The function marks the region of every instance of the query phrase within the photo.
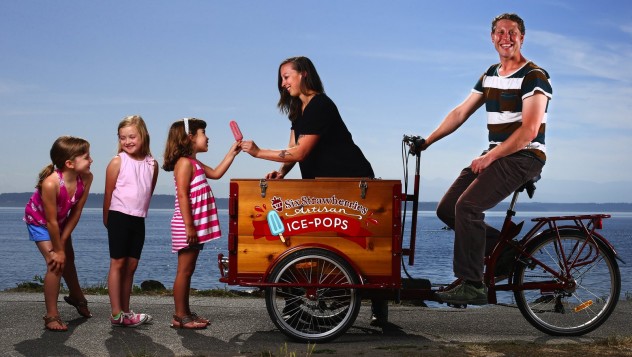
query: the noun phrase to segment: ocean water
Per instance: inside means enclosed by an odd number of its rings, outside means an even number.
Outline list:
[[[22,282],[31,281],[36,275],[43,276],[46,270],[45,263],[34,243],[29,240],[25,224],[22,220],[23,208],[0,208],[0,282],[0,290],[11,288]],[[453,280],[452,267],[453,232],[443,229],[444,224],[437,219],[434,212],[421,211],[418,216],[417,239],[414,266],[408,266],[408,257],[404,258],[406,272],[402,272],[402,278],[408,273],[411,277],[428,279],[433,283],[448,283]],[[82,286],[106,284],[109,266],[107,232],[102,223],[102,211],[98,209],[84,209],[81,219],[72,236],[79,278]],[[170,228],[171,209],[151,209],[146,221],[146,240],[139,266],[135,275],[135,285],[147,280],[158,280],[168,287],[172,287],[177,265],[177,255],[171,253]],[[626,213],[614,213],[612,218],[605,220],[603,229],[600,233],[613,244],[620,258],[628,264],[619,263],[622,280],[622,299],[627,293],[632,293],[632,212]],[[217,262],[218,252],[227,255],[228,210],[220,210],[220,219],[223,237],[206,244],[198,259],[197,267],[192,280],[192,287],[198,289],[224,288],[233,289],[240,288],[220,283]],[[519,212],[514,221],[526,220],[523,234],[529,230],[532,217],[577,214],[565,212],[548,212],[544,214],[536,212]],[[486,220],[493,226],[500,227],[505,212],[489,212]],[[410,234],[408,230],[405,234],[405,247]],[[406,221],[408,226],[411,217],[409,212]]]

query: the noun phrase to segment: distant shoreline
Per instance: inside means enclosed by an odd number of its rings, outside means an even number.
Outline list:
[[[537,212],[583,212],[600,213],[623,212],[632,212],[632,203],[547,203],[522,201],[517,204],[520,211]],[[0,207],[11,208],[17,208],[24,207],[33,192],[24,192],[22,193],[0,193]],[[151,209],[174,209],[174,195],[157,194],[153,196],[150,206]],[[101,208],[103,200],[103,193],[91,193],[86,204],[86,208]],[[437,206],[437,202],[419,202],[419,211],[434,211]],[[228,208],[228,198],[216,198],[218,208],[223,209]],[[490,211],[505,211],[508,206],[508,202],[503,202]],[[413,208],[410,202],[408,207]]]

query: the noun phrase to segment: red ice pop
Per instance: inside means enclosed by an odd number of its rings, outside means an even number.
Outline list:
[[[236,121],[232,120],[229,124],[232,132],[236,141],[239,141],[243,139],[243,136]]]

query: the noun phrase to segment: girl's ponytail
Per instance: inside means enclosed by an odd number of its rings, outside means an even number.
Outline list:
[[[41,192],[43,181],[54,172],[54,166],[53,164],[49,164],[40,171],[39,176],[38,183],[37,181],[36,189]]]
[[[42,169],[39,174],[38,182],[36,187],[41,193],[42,184],[44,180],[54,172],[55,167],[61,170],[63,170],[67,160],[73,160],[77,157],[85,154],[89,152],[90,145],[89,142],[82,138],[70,136],[60,136],[53,144],[50,150],[50,156],[52,163]]]

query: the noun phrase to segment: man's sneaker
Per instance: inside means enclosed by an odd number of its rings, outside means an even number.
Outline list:
[[[487,304],[487,288],[483,285],[480,289],[465,281],[464,280],[461,284],[449,290],[436,293],[440,300],[446,303],[464,305],[464,304],[481,305]]]
[[[110,317],[110,321],[113,326],[126,327],[136,327],[146,322],[147,320],[147,314],[137,314],[132,312],[128,313],[121,312],[118,316],[118,318],[113,316]]]

